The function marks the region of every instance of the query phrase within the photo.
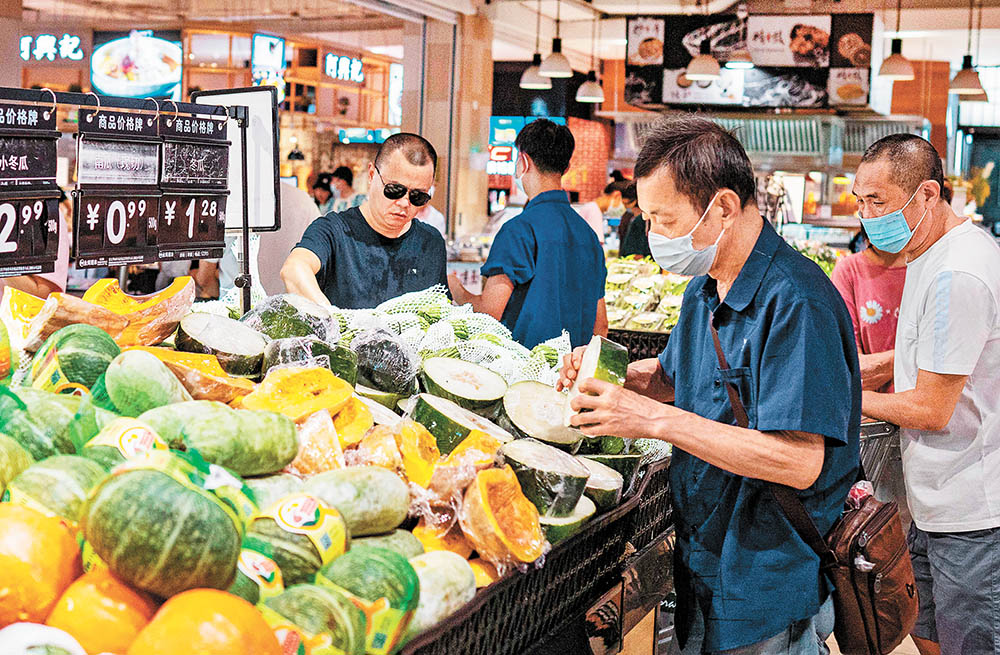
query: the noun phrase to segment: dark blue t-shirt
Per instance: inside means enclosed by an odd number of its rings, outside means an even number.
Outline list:
[[[529,348],[560,335],[565,328],[574,347],[587,344],[593,335],[598,301],[603,298],[606,273],[603,250],[593,229],[572,208],[564,191],[556,190],[542,193],[531,199],[520,214],[502,226],[495,238],[488,258],[481,270],[482,277],[505,274],[515,285],[501,320],[511,330],[514,339]]]
[[[659,360],[664,372],[674,383],[677,407],[722,423],[736,424],[713,346],[709,323],[714,310],[722,347],[731,370],[725,377],[736,387],[747,410],[751,428],[766,432],[799,431],[825,436],[824,467],[814,485],[799,494],[821,533],[826,534],[842,511],[845,498],[858,473],[861,383],[852,323],[843,300],[820,268],[788,246],[766,222],[753,251],[721,306],[713,278],[694,278],[686,290],[679,322]],[[832,589],[820,576],[818,557],[796,533],[762,481],[736,476],[675,448],[669,475],[677,534],[679,598],[693,595],[706,618],[705,651],[729,650],[775,636],[796,621],[815,616]],[[687,619],[679,619],[678,628],[684,631]]]
[[[415,219],[406,233],[396,238],[388,238],[375,231],[366,221],[359,208],[355,207],[339,213],[330,213],[318,218],[308,226],[297,246],[312,251],[320,260],[321,268],[316,277],[321,289],[334,306],[348,309],[371,308],[407,292],[419,291],[437,284],[447,285],[447,259],[445,243],[438,231]]]

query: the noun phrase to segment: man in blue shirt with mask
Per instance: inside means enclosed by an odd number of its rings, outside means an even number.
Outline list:
[[[510,329],[514,339],[529,348],[560,335],[563,330],[568,331],[573,346],[584,345],[595,334],[607,335],[607,319],[604,298],[605,267],[603,251],[595,233],[573,209],[561,184],[561,178],[568,168],[575,144],[569,129],[544,118],[528,124],[518,135],[516,145],[519,152],[515,174],[530,199],[522,213],[502,226],[495,239],[481,273],[485,280],[481,296],[469,293],[453,273],[449,278],[449,287],[457,304],[471,303],[475,311],[492,315]]]
[[[587,434],[659,438],[674,445],[670,482],[677,537],[675,577],[678,598],[677,629],[683,655],[724,652],[728,655],[823,655],[834,622],[830,583],[821,575],[819,558],[795,531],[772,494],[770,484],[789,486],[798,496],[821,533],[827,533],[843,510],[844,500],[857,475],[861,400],[860,373],[851,320],[838,292],[820,268],[794,251],[762,218],[756,205],[754,176],[749,159],[737,139],[710,120],[683,117],[660,124],[649,132],[635,168],[639,207],[651,223],[649,243],[653,258],[669,272],[695,276],[687,288],[678,324],[660,357],[631,363],[624,388],[592,379],[577,380],[583,349],[567,356],[560,387],[576,382],[581,393],[573,401],[572,424]],[[731,384],[746,409],[746,428],[739,425],[726,388]],[[714,345],[714,327],[727,365],[722,367]]]

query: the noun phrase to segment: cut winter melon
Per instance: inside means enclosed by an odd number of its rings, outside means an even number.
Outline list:
[[[267,337],[240,322],[229,318],[206,313],[192,313],[181,320],[175,340],[177,350],[215,355],[224,371],[231,376],[253,378],[259,376],[261,371],[264,352],[267,345]]]
[[[485,416],[494,417],[507,390],[506,381],[499,375],[479,365],[458,359],[443,357],[432,357],[423,361],[421,378],[426,390],[433,395],[449,399],[465,408]]]
[[[500,454],[515,472],[525,496],[534,503],[541,515],[556,516],[566,516],[572,512],[583,494],[590,474],[586,466],[573,456],[546,444],[532,439],[518,439],[501,447]]]
[[[428,394],[420,394],[413,403],[411,418],[425,426],[437,441],[439,451],[443,454],[448,454],[472,432],[477,430],[491,435],[502,443],[507,443],[513,440],[512,435],[484,418],[460,406],[449,400]]]
[[[367,408],[371,414],[373,420],[376,425],[384,425],[390,427],[395,425],[402,421],[402,417],[379,402],[363,395],[356,394],[355,399],[363,403]]]
[[[581,381],[592,378],[621,386],[625,383],[629,361],[628,349],[601,336],[595,335],[585,350],[576,381],[565,400],[564,421],[565,426],[571,426],[570,418],[577,413],[571,408],[571,401],[581,393],[576,388]]]
[[[540,521],[543,531],[550,543],[555,544],[579,532],[583,527],[593,516],[596,512],[596,506],[590,498],[582,496],[571,514],[564,517],[553,517],[541,516]]]
[[[357,395],[375,402],[395,413],[399,401],[408,395],[381,391],[365,385],[359,382],[355,388]]]
[[[536,381],[523,381],[511,385],[503,399],[503,417],[508,428],[517,436],[534,438],[572,453],[578,448],[583,437],[581,432],[563,425],[563,414],[565,406],[565,396],[552,387]]]
[[[639,453],[630,453],[626,454],[610,455],[596,454],[583,456],[611,468],[621,474],[623,478],[623,489],[626,491],[631,488],[638,472],[643,461],[643,455]]]
[[[624,479],[621,473],[602,463],[586,457],[578,457],[578,460],[586,466],[590,473],[585,489],[585,496],[591,499],[601,511],[605,511],[617,505],[620,501],[623,493]]]

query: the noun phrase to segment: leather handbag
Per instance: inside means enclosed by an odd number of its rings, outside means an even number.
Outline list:
[[[880,502],[872,496],[865,497],[858,508],[845,505],[845,510],[825,538],[821,535],[795,490],[788,486],[771,483],[770,490],[794,529],[820,558],[821,571],[832,582],[835,613],[835,638],[843,655],[888,655],[905,639],[916,623],[918,612],[918,598],[912,566],[896,502]],[[727,381],[727,392],[738,426],[749,427],[748,415],[736,389]],[[729,371],[716,328],[712,325],[712,336],[721,372]]]

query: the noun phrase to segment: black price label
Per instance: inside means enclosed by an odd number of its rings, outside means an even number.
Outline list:
[[[0,202],[0,277],[5,277],[52,272],[58,255],[58,243],[60,230],[66,228],[60,225],[57,198],[34,198],[30,199],[13,199]]]
[[[148,263],[155,261],[155,253],[160,199],[156,196],[98,194],[90,195],[85,192],[77,198],[74,233],[75,239],[74,250],[78,267],[87,268]]]
[[[225,236],[225,217],[227,196],[223,194],[201,193],[165,193],[162,199],[162,209],[158,233],[158,259],[163,260],[218,258],[222,256]]]
[[[100,109],[80,109],[78,127],[80,133],[89,134],[132,138],[137,137],[157,137],[157,123],[154,117],[142,113],[138,113]]]

